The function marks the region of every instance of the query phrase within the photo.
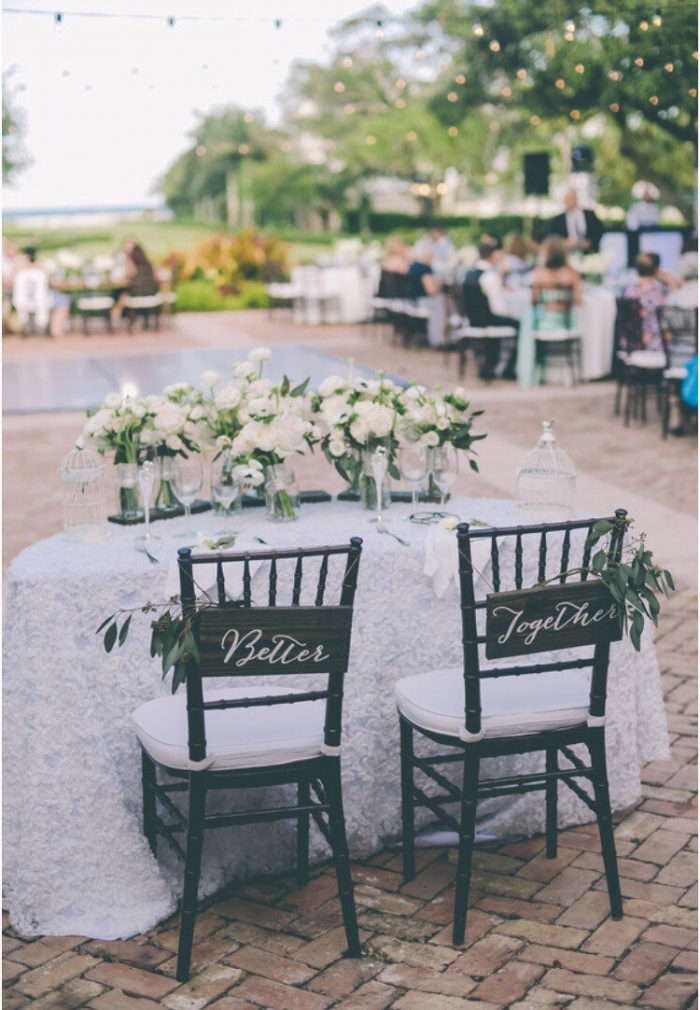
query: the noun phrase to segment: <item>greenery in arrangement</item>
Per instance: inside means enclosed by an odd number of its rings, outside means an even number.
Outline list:
[[[641,647],[641,636],[646,618],[650,619],[656,627],[660,610],[659,597],[662,593],[666,598],[675,587],[671,573],[653,562],[653,555],[646,545],[646,533],[631,538],[626,545],[624,559],[617,563],[609,561],[608,551],[601,547],[592,556],[588,567],[574,569],[565,574],[587,574],[598,579],[606,585],[612,597],[618,605],[620,620],[624,634],[628,634],[635,649],[639,651]],[[632,520],[625,516],[618,516],[614,521],[602,520],[595,523],[586,541],[586,548],[592,550],[607,536],[624,535],[632,525]],[[559,581],[560,574],[553,579],[547,581]]]

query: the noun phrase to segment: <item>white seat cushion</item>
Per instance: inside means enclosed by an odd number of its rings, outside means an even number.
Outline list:
[[[162,296],[158,294],[151,296],[129,296],[124,303],[127,308],[138,309],[147,309],[160,307],[162,304]]]
[[[321,752],[326,702],[320,700],[255,708],[245,708],[205,712],[208,770],[215,770],[264,767],[318,757]],[[189,765],[187,713],[185,694],[157,698],[140,706],[132,715],[140,743],[154,760],[168,767],[187,770]],[[266,686],[257,693],[251,688],[238,687],[204,692],[205,701],[294,693],[291,688]]]
[[[582,333],[578,330],[561,328],[554,330],[536,330],[532,333],[535,339],[543,341],[561,341],[573,339],[580,339]]]
[[[486,679],[481,680],[482,726],[486,737],[515,736],[575,726],[586,720],[589,701],[589,688],[586,681],[570,673],[547,672],[547,673]],[[404,678],[395,683],[395,699],[400,713],[413,724],[428,730],[457,737],[464,722],[465,692],[462,668],[423,673]]]
[[[665,370],[663,374],[664,378],[669,379],[682,380],[686,378],[688,373],[686,368],[682,366],[675,366]]]
[[[107,311],[115,304],[115,300],[111,297],[107,296],[95,296],[93,297],[87,297],[79,298],[76,303],[76,308],[80,311],[90,312],[91,311]]]
[[[485,329],[485,336],[488,338],[498,339],[505,338],[513,338],[517,336],[517,331],[514,327],[504,326],[487,326]]]
[[[631,367],[655,370],[660,370],[665,368],[667,362],[666,355],[662,352],[642,350],[637,350],[628,355],[624,362]]]

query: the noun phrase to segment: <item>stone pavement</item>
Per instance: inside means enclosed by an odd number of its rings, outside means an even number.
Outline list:
[[[643,794],[635,808],[617,815],[616,837],[626,916],[619,923],[610,920],[596,829],[592,824],[561,832],[558,859],[544,859],[542,838],[479,847],[465,946],[456,950],[450,943],[454,871],[454,850],[420,849],[418,878],[403,887],[397,850],[386,850],[352,865],[365,955],[359,962],[342,958],[343,936],[332,868],[319,865],[309,886],[298,889],[289,875],[246,882],[201,903],[190,984],[174,981],[177,917],[132,940],[108,942],[77,937],[19,937],[3,918],[5,1010],[71,1010],[82,1006],[95,1010],[215,1010],[319,1010],[333,1005],[351,1010],[435,1010],[566,1007],[576,1010],[640,1007],[674,1010],[696,1006],[697,892],[697,661],[696,440],[661,440],[655,423],[625,429],[611,414],[613,387],[606,382],[570,390],[517,390],[506,384],[467,383],[474,405],[486,407],[481,476],[464,478],[463,490],[477,497],[510,494],[513,458],[534,444],[542,417],[558,416],[562,440],[579,467],[579,491],[600,508],[627,506],[667,553],[656,553],[678,575],[682,589],[662,609],[657,645],[671,737],[671,760],[646,765]],[[250,312],[239,316],[182,317],[174,331],[134,337],[68,337],[55,341],[5,339],[4,360],[29,358],[48,368],[52,358],[203,346],[231,347],[232,359],[255,344],[302,343],[424,381],[454,384],[455,363],[425,352],[404,352],[347,326],[304,331]],[[25,545],[62,527],[56,468],[82,423],[80,414],[25,415],[4,421],[4,556],[7,561]],[[312,459],[307,478],[334,490],[333,479]],[[675,523],[675,537],[663,538],[668,522]]]

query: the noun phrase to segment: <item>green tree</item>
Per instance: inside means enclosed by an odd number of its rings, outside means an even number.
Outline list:
[[[436,88],[431,107],[443,122],[456,124],[479,108],[496,103],[501,111],[510,110],[521,134],[527,137],[531,147],[541,147],[545,122],[591,144],[604,160],[600,168],[610,194],[622,195],[613,180],[647,178],[658,185],[665,200],[678,206],[687,216],[691,211],[697,143],[697,8],[693,4],[659,2],[644,15],[635,0],[598,0],[574,13],[551,1],[536,5],[516,0],[499,0],[488,6],[462,0],[428,0],[414,13],[415,29],[407,40],[410,45],[421,46],[436,69]],[[589,141],[582,129],[593,119],[600,124]],[[620,171],[619,158],[627,163],[627,172]]]
[[[11,185],[19,174],[30,162],[24,147],[24,138],[25,128],[23,111],[18,107],[16,98],[17,88],[12,85],[12,76],[14,67],[2,75],[2,167],[3,183]]]

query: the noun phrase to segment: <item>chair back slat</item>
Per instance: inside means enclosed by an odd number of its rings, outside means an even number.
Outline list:
[[[248,556],[245,556],[243,564],[243,607],[250,607],[252,602],[250,561]]]
[[[521,533],[516,534],[515,559],[515,587],[518,589],[522,588],[523,580],[523,546]]]
[[[568,528],[565,532],[561,555],[560,568],[561,576],[559,581],[563,584],[566,580],[566,574],[568,570],[571,542],[570,530]]]
[[[546,577],[547,551],[547,535],[546,530],[543,529],[540,536],[539,555],[538,582],[543,582]]]
[[[226,603],[225,581],[222,562],[218,560],[217,565],[217,577],[216,577],[218,605],[222,606]]]
[[[323,605],[328,569],[328,555],[324,554],[322,560],[317,583],[317,592],[315,602],[315,606],[322,606]]]
[[[303,577],[303,566],[302,557],[299,556],[295,567],[293,596],[292,601],[293,605],[298,605],[300,601],[302,581]]]
[[[498,591],[500,587],[500,558],[497,540],[494,535],[491,540],[491,555],[492,579],[494,591]]]
[[[268,598],[269,606],[273,608],[276,604],[277,594],[277,581],[278,577],[277,572],[277,560],[274,556],[271,561],[269,580],[269,591]]]

